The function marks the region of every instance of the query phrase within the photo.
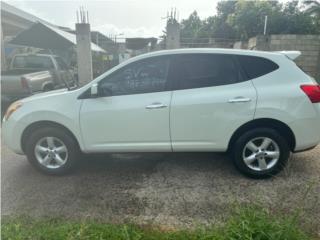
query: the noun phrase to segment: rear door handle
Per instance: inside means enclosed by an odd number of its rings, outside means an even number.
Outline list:
[[[249,102],[252,100],[250,98],[240,97],[236,97],[238,98],[231,99],[227,102],[232,103],[238,103]]]
[[[158,109],[165,108],[168,106],[161,103],[155,102],[157,103],[152,103],[152,104],[145,107],[147,109]]]

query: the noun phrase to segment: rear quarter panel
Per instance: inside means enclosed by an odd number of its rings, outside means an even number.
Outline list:
[[[1,94],[4,95],[16,95],[24,92],[22,88],[21,81],[21,76],[19,75],[2,75],[1,78]]]
[[[319,107],[311,103],[309,99],[301,89],[300,86],[304,84],[313,84],[312,80],[295,65],[295,63],[283,56],[278,56],[270,59],[275,62],[281,67],[278,70],[253,80],[253,83],[257,90],[258,98],[255,119],[264,118],[270,118],[278,120],[287,124],[293,130],[296,140],[296,151],[311,147],[319,143],[320,141],[320,128]]]
[[[32,73],[24,76],[28,79],[29,82],[32,90],[32,92],[36,92],[43,91],[43,89],[45,85],[50,83],[53,84],[53,79],[51,73],[48,71],[41,71],[43,72]]]

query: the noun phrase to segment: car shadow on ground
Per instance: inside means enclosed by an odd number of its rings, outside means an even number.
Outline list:
[[[224,171],[224,174],[237,174],[232,163],[231,159],[228,158],[227,154],[221,153],[198,153],[188,152],[186,153],[128,153],[106,154],[83,154],[80,159],[78,167],[75,173],[83,174],[86,173],[95,173],[95,174],[107,172],[128,172],[144,174],[148,174],[155,171],[161,171],[161,168],[177,168],[182,171],[211,171],[214,173]]]

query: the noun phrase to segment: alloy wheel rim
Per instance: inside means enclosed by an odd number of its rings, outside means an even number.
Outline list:
[[[258,171],[265,171],[270,169],[276,165],[280,158],[280,149],[278,145],[275,141],[270,138],[266,137],[259,137],[251,140],[245,145],[243,152],[243,160],[247,167],[248,167],[253,170]]]
[[[48,136],[43,138],[42,138],[36,143],[34,151],[35,152],[35,156],[38,162],[43,166],[50,169],[54,169],[59,168],[64,165],[67,161],[68,157],[68,150],[65,144],[59,139],[55,137]]]

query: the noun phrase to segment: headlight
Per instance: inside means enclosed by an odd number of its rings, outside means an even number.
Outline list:
[[[18,101],[13,103],[8,107],[8,108],[5,114],[4,119],[4,120],[8,120],[12,113],[13,113],[22,106],[22,103]]]

